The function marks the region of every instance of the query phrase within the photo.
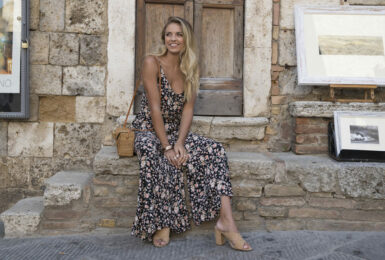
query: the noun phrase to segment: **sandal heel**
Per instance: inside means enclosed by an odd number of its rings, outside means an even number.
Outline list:
[[[215,228],[215,236],[216,244],[219,245],[223,245],[225,242],[225,238],[221,232],[220,230],[219,232],[219,230]]]

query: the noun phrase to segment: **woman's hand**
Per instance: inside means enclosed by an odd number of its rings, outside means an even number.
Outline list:
[[[176,156],[178,165],[180,166],[185,164],[189,158],[189,156],[185,148],[182,144],[177,143],[174,145],[174,149]]]
[[[179,168],[179,166],[178,159],[174,150],[175,149],[171,149],[166,151],[165,150],[164,155],[168,160],[171,164],[177,168]]]

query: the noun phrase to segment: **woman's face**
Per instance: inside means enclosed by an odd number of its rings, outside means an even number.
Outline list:
[[[182,29],[180,25],[176,23],[171,23],[166,27],[165,34],[165,43],[166,47],[170,53],[177,53],[181,52],[184,48],[184,42]]]

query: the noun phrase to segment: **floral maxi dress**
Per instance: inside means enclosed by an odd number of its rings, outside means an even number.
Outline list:
[[[134,221],[131,234],[145,240],[152,241],[152,236],[156,231],[168,226],[171,232],[181,233],[191,228],[190,223],[191,216],[196,226],[202,222],[211,220],[218,216],[221,205],[220,195],[233,196],[229,175],[227,156],[222,145],[213,140],[190,132],[185,141],[185,147],[190,157],[185,168],[178,169],[171,164],[163,154],[160,142],[154,131],[135,131],[135,149],[140,163],[140,173],[136,215]],[[172,145],[177,141],[184,101],[183,93],[176,93],[169,84],[162,68],[161,69],[161,105],[163,118],[169,143]],[[144,94],[141,103],[141,109],[132,124],[133,128],[144,130],[153,129],[148,100]],[[191,215],[187,209],[185,199],[183,172],[186,168],[188,190],[190,195]]]

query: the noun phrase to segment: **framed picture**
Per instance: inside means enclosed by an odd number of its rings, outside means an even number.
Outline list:
[[[313,7],[297,5],[295,9],[296,46],[297,54],[298,78],[298,83],[302,85],[356,84],[385,86],[385,6],[380,6],[376,7],[366,6]]]
[[[29,55],[28,45],[29,29],[29,0],[0,0],[0,118],[29,118],[29,75],[28,71]]]
[[[344,150],[374,151],[379,152],[385,152],[385,112],[345,112],[335,111],[334,114],[335,139],[336,153],[337,157]]]

